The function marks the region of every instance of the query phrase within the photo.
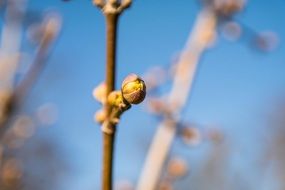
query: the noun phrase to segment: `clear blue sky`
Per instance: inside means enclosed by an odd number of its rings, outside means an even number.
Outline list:
[[[92,98],[92,89],[104,79],[105,37],[104,18],[99,10],[93,6],[89,0],[75,0],[68,2],[57,0],[42,1],[30,0],[28,8],[41,11],[49,9],[54,9],[62,14],[63,20],[63,30],[49,61],[48,65],[40,80],[27,101],[27,105],[36,106],[47,100],[56,103],[59,108],[59,122],[52,128],[46,130],[48,136],[52,137],[63,146],[64,154],[75,170],[67,176],[67,180],[61,189],[76,190],[80,189],[86,190],[98,188],[100,183],[101,141],[101,135],[99,126],[93,122],[93,113],[99,108],[99,104]],[[279,34],[280,44],[277,50],[267,54],[263,54],[251,49],[247,43],[243,42],[232,43],[219,36],[216,46],[206,53],[201,62],[191,97],[184,116],[185,120],[196,122],[205,125],[213,123],[219,124],[240,146],[244,152],[254,152],[257,142],[255,137],[261,127],[267,123],[266,117],[270,109],[285,92],[285,47],[283,42],[285,31],[285,4],[283,0],[249,0],[245,11],[235,18],[257,31],[266,31],[271,30]],[[174,57],[183,47],[196,16],[201,7],[196,1],[150,0],[135,0],[131,9],[125,12],[120,19],[118,43],[118,79],[119,83],[128,73],[134,72],[141,75],[154,65],[168,65]],[[115,165],[115,179],[129,179],[136,182],[149,143],[156,128],[156,122],[141,106],[137,106],[124,115],[118,132]],[[241,163],[245,163],[244,168],[248,164],[247,159],[238,157]]]

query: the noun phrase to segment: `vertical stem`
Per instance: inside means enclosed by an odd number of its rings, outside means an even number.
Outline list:
[[[117,21],[118,15],[116,14],[106,14],[107,36],[107,46],[106,55],[107,53],[106,62],[106,83],[107,91],[106,95],[108,96],[110,92],[112,92],[115,88],[116,66],[115,62],[116,56],[116,43],[117,25]],[[108,134],[103,132],[103,157],[102,180],[102,189],[105,190],[112,190],[113,167],[113,158],[114,146],[115,132],[112,134]],[[107,118],[109,117],[111,112],[111,108],[110,105],[106,104],[105,110],[106,112]],[[109,122],[110,128],[116,128],[110,123]]]
[[[103,147],[104,151],[103,156],[103,162],[102,181],[102,190],[112,190],[113,171],[113,154],[114,146],[115,134],[108,134],[104,133],[103,136]]]
[[[107,46],[106,55],[107,53],[106,62],[107,65],[106,70],[106,79],[107,91],[107,95],[115,89],[115,85],[116,67],[115,63],[116,55],[116,42],[117,24],[117,20],[118,16],[115,14],[106,14],[107,34]],[[107,108],[109,109],[108,106],[107,104]]]

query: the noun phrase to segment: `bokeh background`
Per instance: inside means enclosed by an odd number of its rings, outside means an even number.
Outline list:
[[[267,190],[284,188],[285,145],[284,102],[285,74],[285,48],[283,42],[285,31],[285,2],[281,0],[248,0],[243,11],[233,17],[233,21],[240,26],[241,33],[238,39],[232,40],[225,32],[223,26],[219,27],[218,33],[212,45],[202,57],[190,96],[183,114],[182,121],[193,125],[205,133],[212,131],[218,132],[222,140],[217,142],[201,137],[195,145],[187,146],[178,135],[170,152],[169,158],[178,157],[186,161],[188,170],[187,175],[174,182],[174,189],[218,189],[258,189]],[[93,115],[101,107],[92,96],[92,90],[105,79],[105,21],[101,12],[88,0],[77,0],[65,1],[55,0],[43,1],[29,0],[27,6],[28,18],[32,20],[48,11],[58,12],[62,19],[62,30],[52,50],[45,69],[19,112],[33,118],[42,110],[46,109],[54,121],[47,126],[37,128],[33,136],[26,141],[22,146],[14,151],[15,157],[23,161],[24,189],[85,190],[100,189],[100,177],[102,150],[102,138],[99,125],[94,122]],[[131,8],[124,12],[120,19],[118,34],[118,56],[117,85],[119,86],[124,77],[130,73],[136,73],[143,76],[154,68],[169,68],[182,50],[202,5],[197,1],[170,1],[135,0]],[[115,183],[135,185],[138,180],[148,148],[155,133],[159,119],[148,112],[148,105],[146,103],[134,107],[123,115],[116,138],[115,165]],[[255,40],[262,34],[268,34],[273,44],[268,50]],[[23,52],[31,51],[32,46],[26,39],[26,31],[23,31],[23,44],[21,48]],[[158,92],[167,92],[172,82],[167,80]]]

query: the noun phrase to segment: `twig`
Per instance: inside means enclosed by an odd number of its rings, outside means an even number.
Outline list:
[[[116,65],[115,64],[116,54],[115,56],[116,46],[117,23],[118,16],[114,14],[106,14],[107,36],[107,46],[106,69],[106,95],[108,96],[115,88]],[[109,133],[103,132],[103,157],[102,180],[102,189],[107,190],[113,189],[112,188],[113,166],[113,154],[114,150],[115,130],[115,125],[109,121],[107,124],[107,128],[112,129],[114,133]],[[106,117],[110,117],[111,111],[111,106],[107,103],[105,109],[106,113]]]
[[[108,1],[100,0],[94,0],[93,3],[103,10],[106,20],[106,33],[107,37],[106,44],[106,89],[106,100],[110,93],[115,90],[116,66],[116,45],[117,25],[119,16],[121,12],[131,4],[131,1],[127,0],[120,2],[115,1],[117,0],[106,0]],[[112,190],[113,172],[113,157],[114,151],[115,131],[115,127],[116,127],[115,123],[110,120],[112,109],[111,105],[107,103],[103,106],[105,106],[106,121],[104,123],[104,127],[102,127],[103,139],[103,148],[102,183],[102,190]]]

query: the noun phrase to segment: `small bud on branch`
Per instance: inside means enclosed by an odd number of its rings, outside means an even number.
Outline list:
[[[129,74],[125,79],[122,84],[122,93],[125,100],[131,104],[138,104],[142,102],[145,98],[146,94],[146,87],[144,81],[139,77],[135,74]]]
[[[119,91],[114,91],[109,94],[108,98],[107,102],[108,100],[108,104],[114,107],[121,107],[127,102],[125,102],[123,97],[121,91],[117,90]]]
[[[103,82],[97,86],[93,91],[93,93],[92,93],[94,98],[98,101],[103,104],[106,102],[106,93],[107,89],[106,88],[106,84]]]
[[[129,8],[132,2],[132,0],[124,0],[120,1],[116,0],[93,0],[93,4],[100,8],[103,12],[105,14],[119,14],[124,11],[122,10]]]
[[[103,0],[93,0],[93,4],[100,8],[103,8],[105,4],[105,1]]]
[[[101,109],[99,110],[95,113],[94,120],[101,124],[106,120],[106,114],[104,110]]]

